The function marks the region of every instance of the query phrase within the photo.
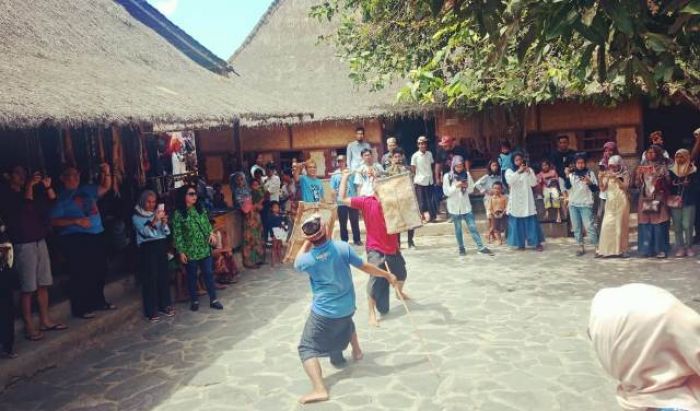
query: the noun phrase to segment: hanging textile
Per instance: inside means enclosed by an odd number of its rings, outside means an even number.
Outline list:
[[[113,189],[116,197],[121,196],[120,189],[124,179],[124,175],[125,171],[124,162],[123,150],[121,136],[121,131],[118,126],[113,125],[111,128],[113,141],[112,142],[112,159],[113,163],[112,167]]]
[[[75,156],[73,147],[73,143],[72,132],[70,128],[66,128],[64,131],[63,150],[64,148],[64,157],[63,157],[65,165],[75,167],[76,165]]]

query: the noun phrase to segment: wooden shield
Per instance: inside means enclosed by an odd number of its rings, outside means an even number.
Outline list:
[[[290,239],[287,246],[287,251],[284,260],[285,263],[294,261],[298,253],[304,242],[304,237],[301,228],[303,222],[317,213],[321,215],[322,222],[326,225],[329,234],[329,238],[332,238],[332,233],[337,217],[337,205],[335,202],[307,203],[300,201],[298,204],[297,213],[295,218]]]
[[[413,183],[410,173],[401,174],[380,179],[375,182],[375,193],[382,206],[388,233],[395,234],[418,228],[422,226],[421,216]]]

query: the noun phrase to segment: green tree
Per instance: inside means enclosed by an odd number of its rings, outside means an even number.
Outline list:
[[[368,83],[374,88],[380,88],[392,81],[408,80],[399,95],[401,99],[428,104],[439,104],[466,110],[480,109],[490,105],[520,106],[566,98],[612,103],[644,94],[657,104],[682,99],[700,107],[700,0],[571,0],[328,0],[312,8],[310,14],[337,27],[330,39],[335,42],[340,55],[348,61],[351,76],[355,81]]]

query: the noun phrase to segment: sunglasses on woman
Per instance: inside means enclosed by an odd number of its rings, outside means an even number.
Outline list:
[[[195,192],[187,192],[186,195],[189,196],[195,196],[198,194]]]

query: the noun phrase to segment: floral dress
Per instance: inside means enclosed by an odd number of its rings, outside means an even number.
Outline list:
[[[243,246],[243,259],[245,267],[255,267],[261,264],[264,260],[264,245],[262,239],[262,231],[263,227],[259,207],[262,207],[262,202],[264,198],[264,191],[260,189],[258,190],[252,190],[252,198],[253,206],[252,210],[244,215]]]

